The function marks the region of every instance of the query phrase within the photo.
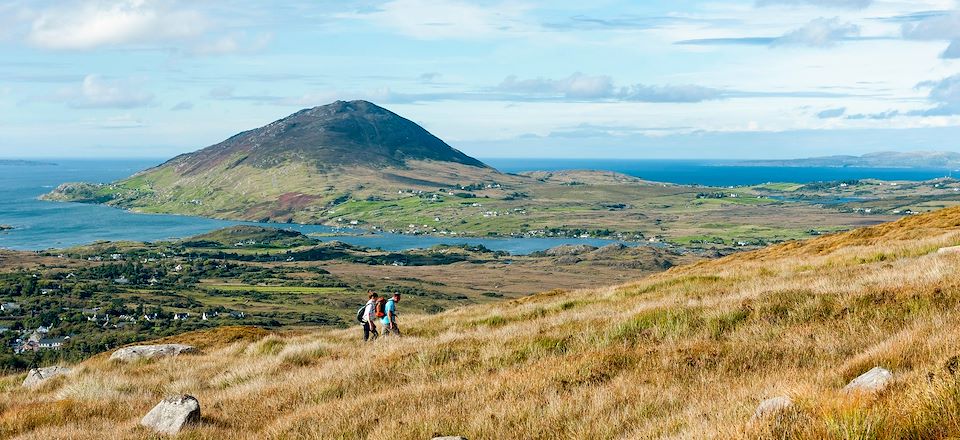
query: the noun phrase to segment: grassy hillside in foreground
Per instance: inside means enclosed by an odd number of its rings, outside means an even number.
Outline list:
[[[183,392],[197,396],[203,408],[203,425],[182,434],[181,438],[371,438],[424,439],[436,434],[463,435],[469,438],[945,438],[960,435],[960,380],[955,376],[960,337],[960,253],[938,251],[960,243],[960,207],[892,223],[677,268],[627,285],[570,292],[555,291],[498,304],[467,307],[432,316],[403,316],[407,337],[365,345],[357,341],[358,329],[265,335],[235,328],[181,337],[202,347],[203,354],[125,365],[110,363],[105,354],[80,364],[70,376],[55,378],[33,391],[18,387],[23,375],[0,378],[0,438],[142,438],[151,436],[136,423],[163,396]],[[894,371],[895,383],[879,395],[850,395],[840,391],[844,384],[876,365]],[[750,417],[760,400],[785,393],[798,404],[786,417],[750,424]]]

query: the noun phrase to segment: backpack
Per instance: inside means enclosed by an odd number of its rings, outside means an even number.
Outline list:
[[[385,317],[386,315],[385,308],[386,300],[383,298],[381,298],[377,300],[375,307],[376,317],[381,318]]]
[[[364,305],[359,308],[357,312],[357,316],[356,317],[358,322],[363,323],[365,318],[364,313],[366,309],[366,305]]]

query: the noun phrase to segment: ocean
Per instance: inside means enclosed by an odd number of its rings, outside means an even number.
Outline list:
[[[241,222],[173,215],[140,214],[98,205],[41,201],[37,198],[65,181],[110,182],[163,162],[159,160],[81,160],[43,160],[56,165],[0,165],[0,224],[14,226],[13,230],[0,232],[0,248],[31,250],[68,247],[103,240],[153,241],[186,237],[237,224],[252,224],[297,230],[306,233],[338,234],[345,231],[321,225],[297,225]],[[507,159],[484,159],[487,163],[505,172],[519,172],[533,170],[598,169],[620,172],[651,180],[683,184],[699,184],[715,186],[748,185],[773,181],[807,182],[823,180],[841,180],[873,177],[890,180],[924,180],[945,175],[945,170],[839,168],[789,168],[732,166],[704,161],[580,160],[538,159],[534,160]],[[394,251],[428,247],[439,244],[481,244],[491,249],[522,255],[563,244],[579,244],[604,245],[612,242],[602,239],[554,238],[452,238],[388,234],[358,235],[347,233],[323,240],[337,239],[348,243]]]
[[[807,183],[821,181],[835,181],[860,179],[903,180],[918,181],[944,177],[952,173],[949,169],[825,167],[781,167],[737,165],[736,161],[710,160],[623,160],[601,159],[517,159],[489,158],[482,161],[504,172],[515,173],[530,171],[550,171],[588,169],[613,171],[653,181],[693,185],[718,186],[743,186],[774,182]]]
[[[49,160],[53,165],[0,165],[0,225],[11,225],[14,229],[0,232],[0,248],[23,250],[41,250],[74,246],[102,240],[154,241],[187,237],[234,225],[245,224],[291,229],[306,233],[334,234],[321,240],[337,240],[356,245],[395,251],[429,247],[441,244],[462,244],[483,245],[493,250],[505,251],[515,255],[521,255],[565,244],[587,244],[599,246],[609,244],[614,241],[594,238],[484,238],[416,236],[393,234],[357,235],[353,232],[321,225],[300,225],[244,222],[175,215],[140,214],[100,205],[42,201],[37,198],[65,182],[111,182],[162,162],[162,160]]]

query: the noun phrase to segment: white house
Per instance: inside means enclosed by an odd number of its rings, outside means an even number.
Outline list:
[[[48,349],[59,350],[69,339],[69,337],[59,337],[57,338],[43,338],[38,341],[38,347],[41,349]]]

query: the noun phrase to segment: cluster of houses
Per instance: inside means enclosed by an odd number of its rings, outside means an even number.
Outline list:
[[[15,353],[31,352],[45,350],[58,350],[62,348],[65,343],[69,341],[70,336],[54,337],[49,337],[50,327],[40,326],[33,330],[23,330],[21,333],[22,337],[16,339],[13,344],[13,349]]]
[[[101,307],[87,308],[81,310],[82,314],[86,316],[88,321],[97,323],[105,328],[111,326],[114,328],[122,328],[135,323],[141,320],[151,322],[163,320],[165,318],[156,313],[145,313],[140,316],[126,314],[122,314],[112,318],[108,313],[101,313]],[[176,312],[171,315],[169,319],[175,321],[185,321],[193,319],[197,319],[204,321],[220,316],[220,312],[214,311],[204,311],[198,315],[187,312]],[[230,311],[226,313],[233,319],[242,319],[246,317],[245,312],[239,311]]]
[[[698,193],[696,196],[697,199],[713,199],[734,198],[740,198],[740,194],[734,193],[712,192],[714,193]]]
[[[47,326],[40,326],[35,329],[28,329],[20,331],[21,336],[14,340],[12,346],[13,352],[19,354],[47,350],[59,350],[72,338],[68,336],[53,337],[49,335],[51,329]],[[105,313],[100,313],[101,309],[99,308],[82,309],[82,313],[87,316],[87,320],[99,324],[105,327],[122,328],[134,323],[141,319],[147,321],[155,321],[161,318],[156,313],[144,314],[140,317],[129,315],[120,315],[111,320],[111,316]],[[197,319],[205,321],[221,315],[219,312],[203,312],[198,315],[192,315],[188,312],[173,313],[172,320],[183,321],[190,319]],[[233,319],[242,319],[246,317],[245,312],[237,311],[231,311],[227,313]],[[3,303],[4,310],[9,310],[14,303]],[[12,330],[6,327],[0,327],[0,333],[4,333]]]

